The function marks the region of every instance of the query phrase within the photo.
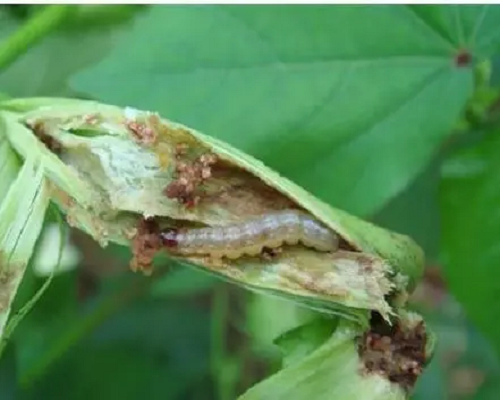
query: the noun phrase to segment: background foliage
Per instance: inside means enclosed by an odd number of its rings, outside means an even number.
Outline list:
[[[302,7],[208,6],[75,6],[64,21],[0,72],[0,91],[11,96],[79,96],[120,105],[152,110],[211,135],[217,136],[256,156],[329,203],[414,237],[428,254],[427,276],[414,295],[413,305],[424,313],[440,336],[437,356],[419,383],[414,399],[492,399],[498,397],[500,326],[495,322],[500,311],[498,268],[499,246],[500,163],[496,156],[500,151],[495,55],[500,45],[500,8],[493,6],[316,6]],[[279,367],[279,354],[267,344],[273,336],[301,319],[301,311],[286,303],[246,293],[203,274],[174,266],[150,280],[127,272],[128,250],[114,247],[103,250],[79,232],[72,232],[71,241],[81,256],[68,262],[67,271],[57,277],[34,311],[22,322],[0,364],[0,398],[107,398],[231,399]],[[38,12],[40,6],[3,6],[0,10],[0,36],[5,40]],[[39,257],[34,259],[17,301],[22,304],[42,282]]]

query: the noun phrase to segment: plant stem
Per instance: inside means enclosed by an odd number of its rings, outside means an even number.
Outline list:
[[[24,54],[26,50],[37,43],[49,33],[58,27],[76,8],[76,6],[68,5],[50,5],[45,7],[28,20],[27,22],[0,44],[0,69],[4,69],[14,62],[18,58]]]

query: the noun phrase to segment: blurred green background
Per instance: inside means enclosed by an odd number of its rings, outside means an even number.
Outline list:
[[[381,6],[336,7],[91,6],[74,6],[53,29],[0,71],[0,91],[11,97],[58,96],[93,98],[108,103],[160,111],[164,116],[223,139],[256,156],[330,203],[412,237],[427,251],[427,273],[412,298],[412,305],[422,313],[440,337],[436,356],[418,384],[414,399],[496,399],[500,393],[498,307],[497,287],[500,187],[497,183],[500,164],[496,159],[498,120],[495,58],[498,48],[500,13],[497,7],[436,6],[432,7]],[[280,368],[279,352],[269,343],[276,335],[308,318],[304,311],[281,300],[255,295],[205,274],[164,261],[151,279],[128,271],[129,250],[114,246],[103,249],[80,232],[71,231],[63,262],[63,269],[33,311],[21,322],[0,362],[0,399],[8,399],[177,399],[229,400]],[[41,286],[54,263],[59,239],[49,219],[16,301],[21,306]],[[42,6],[1,6],[0,11],[0,37],[4,40],[43,10]],[[478,77],[479,61],[492,61],[492,82]],[[463,66],[457,57],[465,51],[474,61]]]

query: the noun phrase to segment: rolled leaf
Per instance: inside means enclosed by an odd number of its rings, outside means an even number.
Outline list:
[[[7,101],[1,104],[10,142],[23,158],[40,157],[50,180],[52,197],[66,215],[69,223],[87,232],[103,245],[110,241],[131,246],[136,254],[133,267],[149,271],[149,259],[158,251],[166,251],[179,262],[210,272],[252,290],[285,297],[314,309],[342,315],[365,325],[371,311],[377,311],[387,318],[413,288],[422,271],[423,255],[419,247],[408,237],[387,231],[326,204],[252,157],[218,140],[150,112],[112,106],[89,101],[38,98]],[[261,255],[238,254],[239,249],[228,244],[223,248],[237,257],[215,257],[210,254],[178,254],[159,239],[162,229],[187,230],[199,227],[223,227],[222,232],[239,232],[235,225],[264,216],[271,216],[284,209],[299,210],[315,220],[339,238],[339,247],[333,251],[319,251],[303,245],[287,245],[284,240],[278,248],[263,240]],[[255,245],[260,245],[259,238],[255,237]]]

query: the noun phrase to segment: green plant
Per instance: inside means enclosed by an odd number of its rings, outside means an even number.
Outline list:
[[[409,298],[422,278],[423,259],[420,250],[410,239],[360,220],[382,218],[428,167],[437,163],[442,246],[429,260],[441,263],[452,294],[459,300],[470,319],[498,351],[498,329],[492,321],[495,317],[496,193],[498,98],[493,60],[500,44],[500,8],[493,6],[155,6],[138,8],[65,6],[36,9],[0,47],[5,92],[13,98],[0,102],[2,125],[0,133],[0,193],[6,193],[0,205],[2,327],[6,322],[16,295],[52,201],[72,224],[102,244],[112,242],[133,248],[135,269],[149,268],[155,246],[141,240],[152,232],[134,233],[143,215],[209,224],[228,223],[259,202],[261,191],[274,190],[301,206],[338,234],[359,255],[332,265],[304,250],[256,261],[213,262],[191,256],[174,260],[208,271],[244,287],[290,299],[311,310],[290,314],[290,320],[275,322],[273,351],[280,347],[284,355],[282,369],[261,382],[237,388],[247,354],[230,355],[222,339],[229,318],[227,286],[215,288],[211,372],[220,400],[234,398],[242,392],[241,399],[284,398],[406,398],[434,352],[433,328],[411,309]],[[205,214],[171,205],[161,190],[176,180],[172,165],[179,142],[195,154],[210,152],[239,170],[237,177],[230,174],[213,186],[240,179],[245,188]],[[71,331],[57,344],[45,356],[39,348],[30,350],[36,362],[27,362],[26,382],[31,382],[76,342],[115,311],[138,296],[152,296],[174,289],[154,289],[173,279],[159,271],[136,288],[138,276],[129,277],[116,298],[112,295],[78,324],[70,299],[65,306]],[[43,81],[16,86],[10,78],[23,71],[37,50],[40,56],[77,43],[79,29],[100,18],[87,48],[77,53],[83,60],[49,65]],[[394,220],[409,220],[402,230],[418,239],[427,232],[411,232],[421,221],[392,213]],[[37,324],[28,315],[24,332],[21,323],[18,346],[25,346]],[[213,289],[214,280],[193,283],[195,293]],[[328,289],[319,290],[316,284],[330,276]],[[257,333],[261,327],[256,323],[241,329]],[[264,182],[266,189],[254,186],[255,176]],[[150,361],[143,359],[144,371],[152,371]],[[184,380],[180,367],[169,371]],[[187,388],[171,389],[173,397]],[[274,204],[285,200],[273,193]],[[157,111],[163,119],[141,110]],[[159,257],[158,265],[173,261]],[[39,46],[18,58],[40,40]],[[141,379],[154,382],[153,373]],[[484,393],[497,390],[484,385]]]

